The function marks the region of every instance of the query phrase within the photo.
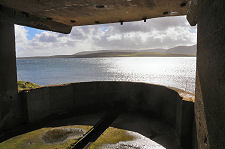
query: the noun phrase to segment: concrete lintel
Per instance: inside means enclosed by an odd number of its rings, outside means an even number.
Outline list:
[[[88,25],[125,22],[137,21],[160,17],[187,15],[187,2],[190,0],[1,0],[0,5],[18,10],[23,11],[38,17],[51,19],[53,21],[72,26],[77,26]]]
[[[0,6],[0,20],[3,21],[9,22],[15,24],[27,26],[36,28],[44,30],[46,30],[63,33],[67,34],[71,32],[72,26],[67,25],[60,23],[52,21],[51,18],[43,18],[35,16],[25,12],[15,10],[15,9]]]

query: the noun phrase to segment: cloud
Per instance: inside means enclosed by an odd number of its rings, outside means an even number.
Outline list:
[[[16,45],[17,49],[23,48],[25,43],[26,44],[27,44],[28,32],[24,27],[16,25],[15,28],[15,33]]]
[[[24,56],[33,56],[56,55],[60,55],[73,54],[81,51],[102,50],[111,50],[134,49],[166,48],[174,47],[180,45],[191,45],[196,44],[197,39],[196,32],[196,27],[191,27],[187,22],[184,16],[178,17],[172,17],[152,19],[148,20],[145,24],[143,21],[124,23],[124,25],[121,25],[118,23],[99,25],[81,26],[73,27],[71,34],[63,34],[46,31],[41,32],[36,34],[32,39],[28,39],[28,29],[21,26],[15,26],[16,34],[16,38],[17,56],[21,57]]]

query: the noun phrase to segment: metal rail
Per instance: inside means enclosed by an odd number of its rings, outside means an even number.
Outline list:
[[[121,112],[119,109],[115,108],[113,109],[115,110],[111,110],[104,115],[87,133],[75,143],[71,145],[68,149],[86,149],[101,136],[101,135],[113,122],[118,117]]]

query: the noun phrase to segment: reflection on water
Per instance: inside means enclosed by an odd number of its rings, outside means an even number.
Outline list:
[[[195,77],[196,58],[192,57],[128,57],[124,58],[69,58],[31,59],[17,59],[18,79],[20,80],[31,81],[36,83],[40,85],[45,85],[67,83],[73,82],[96,81],[105,80],[112,81],[126,81],[145,82],[180,88],[190,92],[194,93]]]

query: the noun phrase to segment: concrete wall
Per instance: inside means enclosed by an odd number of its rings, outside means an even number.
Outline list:
[[[134,111],[141,111],[151,113],[153,116],[161,118],[169,124],[175,127],[176,123],[177,110],[178,106],[183,106],[181,97],[174,91],[165,87],[161,86],[147,84],[141,83],[119,82],[88,82],[86,83],[77,83],[59,86],[54,86],[44,87],[32,90],[26,92],[26,97],[28,112],[28,118],[29,122],[33,122],[38,121],[44,118],[53,114],[58,114],[67,112],[71,110],[74,111],[86,111],[84,112],[103,110],[108,107],[117,102],[121,102],[125,103],[127,110]]]
[[[195,114],[196,124],[198,135],[198,143],[200,149],[225,149],[225,18],[225,0],[198,0],[198,30],[197,61],[196,91],[196,95]]]
[[[23,94],[22,98],[24,98],[27,105],[27,114],[26,112],[28,122],[30,123],[36,122],[55,114],[59,114],[68,113],[70,109],[74,108],[74,102],[76,101],[75,98],[74,89],[72,85],[67,85],[63,86],[45,87],[23,92],[22,94]]]
[[[77,114],[85,114],[103,112],[110,108],[116,104],[121,106],[126,113],[137,113],[146,115],[158,119],[176,131],[180,142],[186,148],[192,144],[191,141],[193,121],[193,103],[182,100],[182,99],[176,91],[165,87],[143,83],[121,82],[85,82],[83,83],[77,83],[54,86],[48,86],[30,90],[21,92],[19,95],[23,110],[24,122],[31,124],[39,123],[51,117],[63,115],[70,113]]]
[[[20,103],[17,98],[18,93],[17,88],[16,64],[15,42],[14,28],[14,24],[13,24],[0,20],[0,69],[1,67],[0,76],[0,84],[1,82],[0,89],[0,132],[4,132],[4,131],[16,126],[21,122],[23,121],[19,116],[19,115],[21,108]],[[3,133],[0,133],[0,138],[2,138],[1,134]]]

